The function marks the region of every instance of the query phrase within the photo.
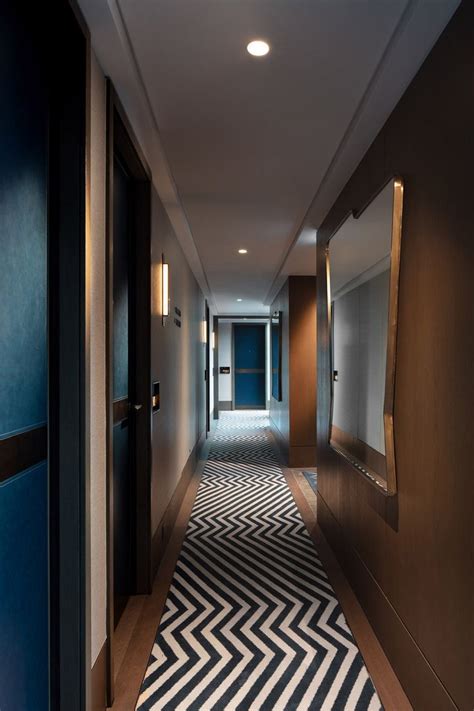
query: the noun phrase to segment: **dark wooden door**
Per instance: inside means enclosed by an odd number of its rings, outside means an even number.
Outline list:
[[[130,337],[130,309],[131,291],[130,287],[131,225],[131,198],[132,182],[121,161],[117,157],[114,162],[113,201],[114,208],[113,221],[113,480],[113,511],[114,549],[113,553],[114,569],[114,624],[116,628],[133,588],[133,548],[132,533],[134,529],[134,518],[132,472],[132,456],[133,448],[130,415],[131,370]]]

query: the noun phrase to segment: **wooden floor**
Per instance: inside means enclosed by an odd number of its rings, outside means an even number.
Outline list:
[[[115,635],[115,667],[116,671],[114,711],[134,711],[140,688],[167,596],[205,463],[204,459],[199,464],[184,499],[166,552],[161,564],[150,596],[137,596],[131,599],[123,615]],[[411,707],[365,615],[317,524],[316,497],[303,475],[298,470],[284,469],[285,477],[304,522],[314,542],[332,585],[337,595],[353,635],[358,645],[383,705],[386,711],[410,711]]]

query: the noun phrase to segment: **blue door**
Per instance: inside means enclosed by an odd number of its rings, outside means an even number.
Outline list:
[[[265,350],[265,324],[246,325],[234,324],[234,404],[236,409],[264,409],[266,405],[265,366],[266,355]]]
[[[25,14],[16,3],[2,3],[0,30],[1,63],[0,68],[1,107],[0,116],[0,419],[0,709],[26,709],[47,711],[49,703],[49,578],[47,425],[48,389],[47,322],[48,116],[47,92],[44,83],[44,69],[36,39],[38,29],[28,25],[29,9]]]

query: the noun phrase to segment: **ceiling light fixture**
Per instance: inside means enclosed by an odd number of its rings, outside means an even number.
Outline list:
[[[252,56],[261,57],[266,55],[270,52],[270,47],[268,43],[262,40],[252,40],[247,46],[247,50]]]
[[[238,250],[238,253],[241,254],[247,254],[248,252],[248,250],[244,248],[242,248]]]
[[[242,302],[242,298],[237,298],[237,302]]]

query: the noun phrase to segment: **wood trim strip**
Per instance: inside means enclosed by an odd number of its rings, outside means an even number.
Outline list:
[[[385,482],[387,477],[386,456],[374,449],[366,443],[354,436],[347,433],[333,424],[331,428],[331,437],[330,444],[346,452],[357,460],[372,473],[379,477],[383,478]]]
[[[12,435],[0,440],[0,484],[8,480],[8,479],[46,459],[47,457],[47,428],[45,425],[27,431]]]
[[[113,425],[117,424],[121,422],[129,417],[129,401],[128,396],[119,400],[113,402]]]

